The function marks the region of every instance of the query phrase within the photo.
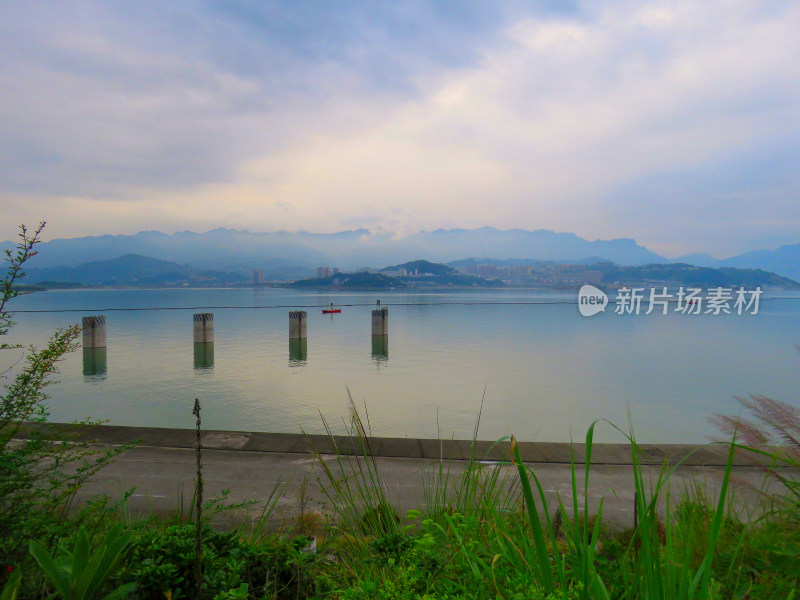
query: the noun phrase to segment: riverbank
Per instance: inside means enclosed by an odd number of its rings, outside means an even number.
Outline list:
[[[271,520],[274,525],[294,520],[302,511],[329,514],[332,508],[319,482],[325,479],[325,470],[313,454],[314,450],[331,462],[334,455],[359,455],[362,447],[357,437],[230,431],[205,431],[201,435],[205,497],[221,496],[226,489],[228,502],[256,502],[236,514],[237,519],[256,522],[266,500],[277,486],[281,494]],[[101,448],[136,443],[135,447],[117,458],[78,492],[79,505],[101,494],[119,499],[127,490],[134,490],[126,505],[132,515],[184,513],[189,510],[195,479],[195,430],[101,425],[80,430],[79,437]],[[470,456],[488,469],[513,470],[506,462],[510,459],[510,442],[397,438],[366,438],[366,442],[391,500],[401,512],[424,507],[426,485],[443,464],[454,480],[468,468]],[[592,444],[588,510],[593,513],[603,500],[604,521],[614,530],[633,526],[634,482],[630,444]],[[638,448],[645,475],[655,481],[664,464],[674,469],[670,484],[676,493],[704,485],[713,498],[724,473],[728,449],[726,445],[643,444]],[[585,444],[519,442],[520,455],[539,477],[551,503],[559,496],[567,506],[572,502],[571,448],[578,471],[583,472]],[[755,465],[752,454],[736,453],[731,477],[741,484],[735,491],[735,503],[743,512],[751,512],[760,505],[757,490],[764,481],[764,471]],[[51,438],[65,438],[70,426],[52,423],[44,433]]]
[[[201,443],[205,449],[271,453],[310,453],[316,450],[321,454],[352,454],[354,450],[354,439],[347,436],[339,436],[218,430],[202,431]],[[366,439],[374,457],[465,461],[472,457],[481,460],[507,461],[510,456],[510,441],[402,438],[386,437],[371,437]],[[106,445],[121,445],[135,443],[139,446],[169,449],[195,448],[195,429],[99,425],[82,429],[77,432],[80,439]],[[643,464],[724,467],[728,457],[728,446],[724,444],[638,444]],[[578,464],[585,463],[585,444],[579,443],[517,441],[524,462],[570,465],[573,461]],[[631,444],[593,443],[591,464],[602,465],[631,465]],[[59,432],[77,433],[73,426],[62,423],[50,423],[44,430],[45,435],[58,437]],[[734,466],[751,467],[755,458],[751,453],[737,452],[734,458]]]
[[[764,492],[787,492],[745,455],[724,454],[731,446],[646,445],[642,447],[617,444],[580,445],[450,440],[313,436],[225,431],[202,431],[201,446],[204,515],[215,527],[197,528],[194,492],[198,468],[195,430],[104,426],[76,429],[56,423],[43,432],[53,440],[71,440],[73,432],[100,452],[139,441],[84,483],[71,503],[72,515],[62,515],[51,526],[63,532],[51,550],[89,544],[79,522],[89,522],[98,548],[123,531],[130,546],[108,588],[124,584],[136,590],[132,598],[187,597],[199,563],[206,597],[243,600],[247,598],[318,598],[396,600],[480,598],[573,598],[592,581],[609,593],[591,597],[672,598],[676,587],[686,588],[710,569],[702,596],[786,599],[797,586],[798,574],[784,566],[796,557],[797,533],[789,503],[783,511],[766,511]],[[11,571],[24,572],[25,598],[35,598],[45,584],[32,561]],[[574,566],[584,559],[588,575]],[[356,414],[353,430],[364,432]],[[105,504],[102,497],[125,502]]]

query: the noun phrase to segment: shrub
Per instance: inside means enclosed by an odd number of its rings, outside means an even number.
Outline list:
[[[0,401],[0,578],[4,577],[11,565],[27,558],[27,540],[46,537],[52,541],[69,531],[62,518],[80,486],[126,447],[102,451],[91,448],[86,442],[74,441],[68,444],[47,439],[42,426],[47,420],[46,389],[53,381],[59,361],[76,346],[75,341],[82,330],[74,325],[56,331],[43,348],[30,347],[22,364],[4,387]],[[24,277],[23,264],[35,255],[44,222],[32,234],[22,225],[16,250],[5,250],[7,271],[0,283],[0,335],[6,335],[14,324],[7,308],[8,302],[18,295],[17,283]],[[18,346],[0,343],[0,353],[7,355]],[[80,421],[77,426],[95,424],[89,421]],[[6,375],[13,368],[13,364],[5,369]]]

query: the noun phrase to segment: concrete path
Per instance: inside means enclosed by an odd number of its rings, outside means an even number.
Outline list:
[[[329,483],[319,460],[311,452],[312,444],[337,474],[334,444],[341,454],[358,453],[351,438],[238,432],[209,431],[202,434],[205,496],[215,497],[230,489],[229,500],[235,502],[254,500],[259,503],[240,512],[237,518],[256,520],[264,504],[277,485],[280,490],[273,522],[293,520],[301,511],[332,514],[332,505],[321,488]],[[194,430],[99,426],[83,432],[82,437],[102,446],[113,446],[139,440],[138,444],[104,469],[78,493],[81,502],[101,493],[116,497],[135,487],[127,506],[130,513],[172,513],[188,510],[194,488],[195,468]],[[425,484],[434,481],[442,463],[451,473],[451,487],[468,464],[470,442],[381,438],[369,440],[383,484],[402,515],[409,508],[423,508]],[[673,496],[703,485],[712,501],[718,490],[728,453],[725,446],[643,445],[644,475],[655,482],[664,463],[674,470],[670,483]],[[634,497],[630,449],[624,445],[598,444],[593,447],[588,510],[595,513],[602,497],[606,522],[617,529],[632,525]],[[570,444],[520,443],[522,456],[539,478],[550,499],[551,507],[559,494],[566,505],[572,506]],[[764,484],[764,469],[752,464],[747,456],[738,454],[733,469],[735,502],[739,511],[757,511],[759,495],[754,489]],[[492,464],[509,458],[509,443],[478,442],[475,453],[485,471],[497,469],[511,481],[518,479],[514,466]],[[576,461],[582,463],[586,452],[583,445],[574,446]],[[51,433],[57,433],[64,426],[55,425]],[[584,465],[578,464],[580,483]],[[355,462],[356,455],[344,459]]]

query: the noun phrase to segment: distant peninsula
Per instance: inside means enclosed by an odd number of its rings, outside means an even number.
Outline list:
[[[503,287],[503,282],[496,279],[487,279],[461,272],[454,268],[444,264],[431,262],[424,260],[416,260],[375,270],[365,269],[355,273],[334,273],[328,274],[321,268],[319,277],[299,280],[285,284],[281,287],[300,288],[370,289],[441,288],[479,288]]]
[[[624,286],[686,286],[706,288],[719,287],[736,287],[796,290],[800,289],[800,282],[758,269],[718,268],[702,267],[686,264],[666,264],[658,263],[639,266],[621,266],[601,260],[588,264],[556,263],[552,261],[527,264],[520,260],[501,261],[466,259],[449,265],[422,260],[417,260],[373,270],[364,269],[356,273],[341,273],[328,267],[320,267],[316,278],[302,279],[279,285],[291,288],[338,289],[390,289],[487,288],[506,287],[573,289],[585,283],[589,283],[612,289]]]

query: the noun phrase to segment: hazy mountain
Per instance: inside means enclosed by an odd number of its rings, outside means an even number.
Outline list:
[[[590,241],[571,233],[558,233],[545,230],[527,231],[519,229],[503,230],[485,227],[471,230],[459,229],[422,232],[403,237],[361,229],[329,234],[290,232],[255,233],[228,229],[216,229],[205,233],[183,232],[172,234],[150,231],[129,235],[113,235],[53,240],[39,246],[39,254],[29,263],[31,267],[73,266],[90,261],[107,260],[127,254],[151,256],[189,266],[199,270],[214,270],[234,272],[249,278],[253,269],[263,269],[278,280],[311,276],[316,266],[336,266],[343,270],[352,270],[365,266],[376,267],[407,262],[422,256],[433,262],[449,263],[469,257],[488,257],[474,260],[491,264],[526,264],[539,260],[588,263],[608,260],[625,267],[655,263],[686,263],[708,267],[758,268],[796,279],[800,278],[800,244],[747,253],[721,260],[705,254],[690,254],[670,261],[629,239],[600,240]],[[0,248],[12,248],[14,242],[2,242]]]
[[[679,263],[686,263],[706,267],[730,267],[748,269],[760,269],[796,280],[800,280],[800,244],[782,246],[775,250],[761,250],[744,253],[725,259],[717,259],[707,254],[690,254],[675,259],[670,262]]]
[[[26,283],[35,284],[41,282],[68,282],[86,285],[201,285],[235,283],[240,283],[249,279],[241,275],[210,270],[201,271],[172,262],[133,254],[127,254],[111,260],[87,262],[73,267],[64,266],[44,268],[26,268]]]
[[[465,271],[470,267],[481,265],[510,266],[531,265],[544,261],[533,261],[529,259],[516,258],[500,259],[487,257],[477,258],[470,257],[465,259],[450,261],[447,265]],[[557,260],[551,261],[556,264],[568,263],[573,264],[579,264],[587,266],[612,262],[600,257],[585,257],[587,258],[575,259],[569,261]]]
[[[252,269],[269,269],[290,266],[301,268],[328,265],[350,270],[364,266],[375,267],[409,261],[421,256],[435,262],[445,262],[469,256],[489,256],[500,259],[518,257],[528,260],[577,260],[587,256],[595,256],[622,264],[632,265],[667,261],[629,239],[587,241],[571,233],[557,233],[550,231],[499,230],[487,227],[473,230],[439,230],[398,237],[392,234],[355,230],[329,234],[277,232],[264,233],[219,229],[200,234],[186,231],[168,235],[154,231],[141,232],[134,235],[109,235],[69,239],[58,239],[39,245],[39,254],[30,263],[32,267],[43,268],[64,265],[71,266],[94,260],[106,260],[126,254],[153,256],[202,269],[234,270],[244,275]]]
[[[800,244],[782,246],[775,250],[759,250],[738,255],[719,262],[723,266],[746,268],[762,268],[793,279],[800,280]]]

